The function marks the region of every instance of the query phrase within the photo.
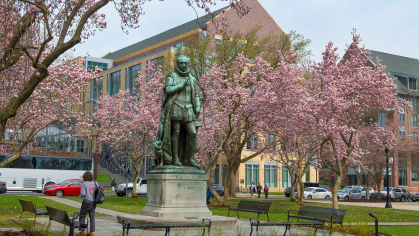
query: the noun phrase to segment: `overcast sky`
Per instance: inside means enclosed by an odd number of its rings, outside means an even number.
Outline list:
[[[345,46],[351,42],[351,32],[353,28],[357,28],[357,33],[361,34],[362,42],[369,49],[419,59],[419,16],[418,12],[419,6],[419,0],[403,0],[397,1],[381,0],[260,0],[259,1],[284,31],[295,30],[313,41],[309,46],[315,56],[311,58],[317,61],[321,61],[321,54],[328,42],[332,41],[339,49],[339,53],[342,57]],[[84,56],[88,52],[91,56],[99,57],[108,52],[112,52],[148,38],[196,18],[195,11],[186,5],[185,0],[171,0],[161,1],[153,0],[144,4],[145,15],[140,17],[140,27],[134,30],[130,30],[128,35],[122,32],[120,25],[120,19],[112,3],[105,7],[101,12],[107,15],[108,28],[101,32],[97,32],[95,36],[90,38],[83,44],[76,46],[75,55]],[[226,1],[216,0],[217,4],[212,10],[216,10],[227,5]],[[199,11],[200,16],[204,15],[204,11]]]

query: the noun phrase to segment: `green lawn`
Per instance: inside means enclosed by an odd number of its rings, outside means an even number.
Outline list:
[[[415,226],[417,225],[413,226],[379,226],[379,232],[393,235],[406,236],[415,236],[419,234],[419,226]],[[373,227],[371,227],[373,232],[375,232],[375,228]]]
[[[373,218],[369,216],[369,212],[373,212],[381,222],[419,222],[419,211],[415,211],[369,207],[341,205],[339,209],[346,209],[347,211],[345,215],[344,222],[374,222]],[[133,198],[107,196],[105,202],[99,207],[128,213],[139,214],[140,210],[143,208],[146,202],[146,198],[142,197],[137,199],[131,199]],[[298,210],[299,208],[295,203],[287,200],[267,200],[273,202],[269,211],[269,217],[271,221],[287,221],[287,216],[288,210]],[[214,215],[228,216],[228,208],[218,208],[217,203],[212,203],[208,206]],[[241,218],[253,218],[258,217],[256,213],[239,212]],[[331,204],[315,203],[304,203],[307,205],[325,207],[331,207]],[[237,206],[240,199],[229,199],[231,206]],[[82,201],[81,198],[75,197],[66,197],[66,198],[80,202]],[[236,216],[236,212],[230,211],[230,216]],[[267,219],[265,215],[261,215],[260,219],[264,220]]]
[[[80,210],[79,208],[75,208],[65,205],[49,200],[36,197],[22,196],[0,196],[0,228],[20,227],[20,225],[12,220],[19,219],[22,209],[18,198],[29,200],[36,204],[36,206],[42,210],[46,210],[44,206],[45,205],[54,207],[65,210],[68,214],[72,216],[75,212],[79,212]],[[26,212],[24,212],[22,219],[30,218],[34,218],[34,214]],[[97,213],[96,216],[108,216],[105,214]],[[37,216],[40,217],[48,217],[46,216]]]
[[[97,177],[97,182],[110,182],[112,181],[109,176],[108,176],[104,174],[99,174],[98,172]]]

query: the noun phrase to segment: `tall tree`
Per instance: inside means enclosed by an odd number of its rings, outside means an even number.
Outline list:
[[[17,114],[4,123],[4,129],[12,132],[8,132],[6,137],[0,140],[0,154],[6,154],[9,147],[14,149],[14,155],[0,163],[1,167],[19,158],[26,145],[33,141],[36,134],[46,127],[54,123],[59,122],[63,124],[67,124],[74,120],[80,120],[83,114],[71,108],[81,105],[79,95],[92,79],[96,78],[96,73],[100,70],[91,71],[90,68],[87,72],[79,65],[74,61],[66,65],[58,65],[53,67],[50,71],[49,76],[40,83],[29,98],[17,110]],[[17,96],[18,88],[14,85],[16,81],[12,80],[5,80],[1,87],[1,92],[0,106],[6,105],[9,98]],[[24,79],[22,83],[29,79],[29,76],[21,76],[31,74],[33,69],[28,64],[24,65],[19,65],[25,61],[21,60],[14,65],[24,69],[20,71],[11,70],[3,71],[3,75],[12,78],[20,77]],[[16,139],[20,140],[17,143],[12,141]]]
[[[336,52],[337,50],[330,41],[323,53],[323,60],[319,63],[312,62],[304,68],[308,90],[311,106],[310,113],[316,126],[320,147],[319,155],[322,165],[332,170],[337,176],[335,185],[332,189],[333,199],[333,208],[338,208],[337,192],[342,180],[344,168],[351,163],[356,165],[360,158],[359,153],[353,151],[358,147],[362,133],[360,131],[364,118],[364,111],[373,108],[398,108],[398,101],[394,91],[395,87],[393,81],[386,76],[384,68],[378,60],[373,68],[365,66],[370,54],[366,49],[359,46],[360,38],[354,30],[351,45],[346,49],[351,58],[341,61]],[[387,143],[385,147],[390,148],[392,143]]]
[[[61,1],[49,0],[0,0],[0,36],[2,40],[0,44],[0,94],[7,94],[3,91],[13,90],[12,96],[3,96],[0,105],[0,139],[4,139],[7,123],[12,118],[18,115],[19,109],[29,99],[36,89],[54,70],[53,65],[62,62],[59,58],[65,58],[65,54],[77,44],[95,34],[96,30],[104,30],[107,25],[104,14],[98,13],[102,7],[112,2],[120,16],[122,30],[127,33],[129,28],[138,28],[139,18],[144,12],[142,8],[144,3],[151,0],[65,0]],[[210,14],[209,5],[216,5],[215,0],[186,0],[188,6],[201,8]],[[245,4],[236,0],[228,0],[239,16],[247,14],[251,9]],[[10,77],[11,73],[16,76]]]
[[[137,198],[136,187],[136,183],[142,167],[144,163],[143,160],[147,158],[146,153],[151,150],[150,144],[154,142],[160,120],[161,96],[162,98],[163,85],[161,82],[164,78],[161,69],[155,70],[152,62],[149,62],[144,74],[151,76],[146,76],[139,72],[136,82],[137,86],[132,92],[128,90],[120,92],[113,97],[105,96],[101,96],[98,109],[93,115],[94,119],[100,124],[98,132],[98,141],[108,142],[117,152],[129,156],[134,168],[134,177],[133,198]]]

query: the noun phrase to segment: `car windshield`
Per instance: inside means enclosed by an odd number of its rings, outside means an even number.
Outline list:
[[[353,189],[348,188],[345,188],[340,191],[340,192],[344,193],[348,193]]]
[[[61,185],[65,185],[71,182],[71,180],[66,180],[60,183],[58,184]]]
[[[313,188],[306,188],[305,191],[310,192],[311,192],[316,189]]]

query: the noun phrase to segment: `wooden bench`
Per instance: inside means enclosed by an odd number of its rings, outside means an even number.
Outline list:
[[[333,226],[333,223],[340,223],[342,226],[343,219],[346,212],[346,210],[320,207],[302,205],[299,209],[297,215],[290,215],[290,211],[296,211],[298,210],[288,210],[288,222],[290,218],[294,218],[301,219],[311,220],[323,222],[331,222],[331,226]]]
[[[20,220],[21,219],[24,212],[25,211],[35,214],[35,218],[34,223],[35,223],[37,215],[48,215],[48,212],[43,210],[37,209],[35,204],[32,202],[27,200],[19,199],[18,199],[20,202],[22,208],[22,212],[20,216]]]
[[[170,229],[173,228],[193,228],[191,227],[198,228],[203,228],[203,233],[202,235],[204,236],[205,232],[205,228],[208,228],[208,235],[210,235],[211,222],[212,221],[208,219],[204,219],[203,218],[202,223],[181,224],[164,224],[160,225],[150,224],[144,224],[132,225],[131,226],[130,221],[124,220],[122,222],[123,231],[123,235],[124,235],[128,236],[129,230],[130,229],[142,229],[165,228],[166,230],[165,236],[170,236]],[[206,225],[205,221],[209,221]]]
[[[70,229],[69,236],[74,236],[74,229],[77,228],[84,228],[88,229],[88,223],[86,224],[80,224],[80,222],[75,220],[79,216],[79,212],[75,212],[71,220],[66,212],[66,211],[52,207],[45,205],[46,208],[49,214],[49,225],[51,222],[51,220],[53,220],[60,223],[70,227]]]
[[[324,222],[315,222],[317,221],[311,222],[266,222],[260,223],[260,221],[258,218],[257,221],[254,219],[250,219],[250,223],[251,229],[250,236],[252,235],[253,231],[253,226],[256,226],[256,231],[257,235],[259,235],[258,228],[259,230],[259,226],[284,226],[287,228],[286,229],[283,235],[285,236],[287,231],[289,230],[291,236],[291,226],[295,225],[296,226],[307,226],[305,227],[314,226],[315,228],[315,233],[313,234],[316,234],[318,227],[319,226],[323,226],[324,224]],[[322,227],[321,229],[324,236],[324,231]]]
[[[239,219],[239,211],[247,212],[251,212],[258,213],[258,217],[257,217],[259,220],[259,214],[267,214],[267,218],[269,223],[269,217],[268,212],[272,202],[255,201],[241,200],[240,199],[239,206],[238,204],[237,208],[230,208],[230,206],[229,205],[228,217],[229,215],[229,211],[232,210],[237,211],[238,217]]]

